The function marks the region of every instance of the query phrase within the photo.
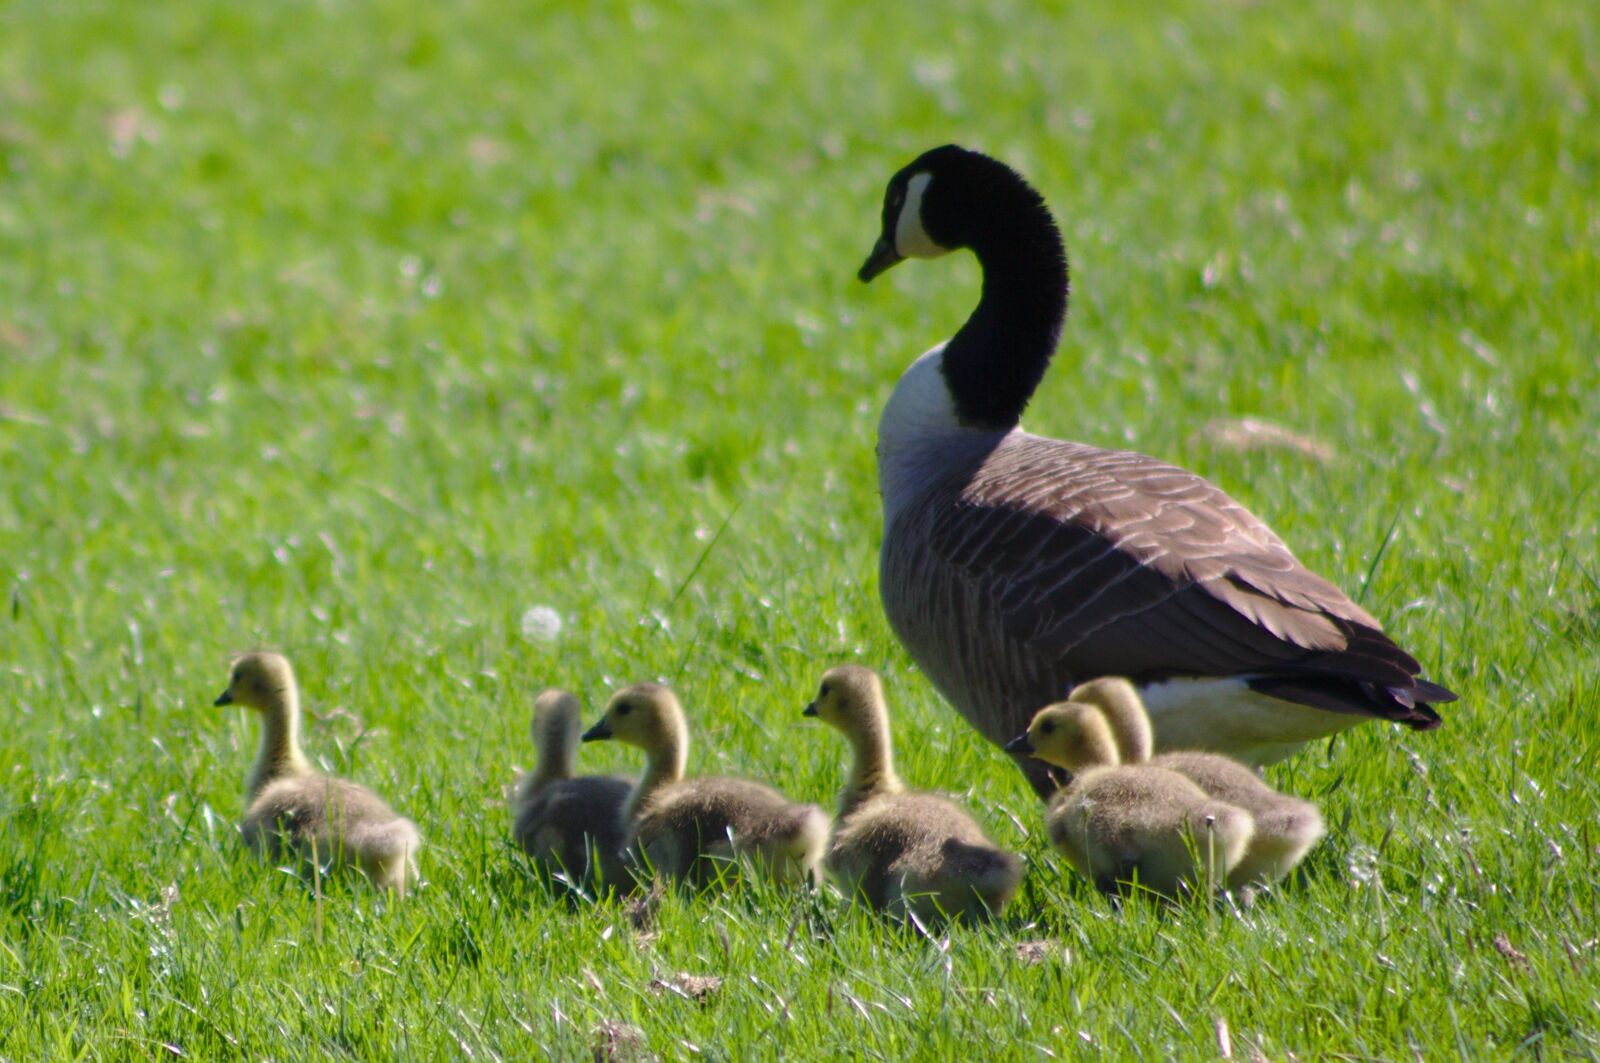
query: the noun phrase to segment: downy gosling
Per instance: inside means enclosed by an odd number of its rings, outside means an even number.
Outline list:
[[[633,780],[619,775],[576,775],[576,756],[582,727],[580,702],[571,692],[555,689],[543,691],[535,701],[530,732],[539,754],[535,767],[519,779],[512,802],[513,838],[547,877],[558,878],[585,891],[626,891],[633,883],[622,858],[629,834],[623,811],[633,787]]]
[[[696,889],[716,882],[737,858],[748,858],[767,874],[781,881],[813,881],[827,836],[829,820],[818,806],[795,803],[769,787],[747,780],[724,777],[683,778],[690,738],[680,702],[669,688],[651,682],[625,686],[612,697],[602,718],[582,736],[584,741],[615,739],[645,751],[647,766],[626,802],[624,813],[633,833],[630,851],[656,872]]]
[[[1015,893],[1022,873],[1018,857],[995,846],[965,809],[933,793],[908,792],[893,768],[889,715],[879,675],[863,666],[845,665],[830,669],[822,678],[817,697],[803,711],[843,733],[853,749],[854,759],[824,860],[824,867],[850,897],[897,918],[910,917],[923,924],[945,919],[977,920],[1000,912]]]
[[[1227,886],[1235,890],[1270,884],[1284,878],[1325,834],[1324,819],[1314,804],[1273,789],[1252,770],[1226,756],[1200,751],[1175,751],[1153,756],[1153,733],[1143,702],[1132,683],[1121,677],[1103,677],[1075,687],[1068,700],[1093,706],[1105,717],[1124,763],[1146,763],[1180,773],[1213,797],[1243,809],[1251,815],[1255,828],[1244,856],[1228,875]]]
[[[415,855],[421,843],[415,823],[399,815],[367,787],[317,772],[304,755],[300,742],[301,715],[295,676],[287,658],[274,653],[257,652],[235,661],[227,688],[214,701],[215,706],[238,704],[254,711],[261,718],[262,734],[258,755],[247,780],[247,805],[240,827],[245,845],[274,860],[288,853],[323,865],[354,866],[379,886],[402,897],[417,874]]]
[[[1072,779],[1046,810],[1049,838],[1075,868],[1103,892],[1116,892],[1130,881],[1171,898],[1196,889],[1208,892],[1221,885],[1244,856],[1254,827],[1249,812],[1211,797],[1183,775],[1152,765],[1122,765],[1116,742],[1104,717],[1094,706],[1068,701],[1038,711],[1026,732],[1007,744],[1007,752],[1028,754],[1074,773]]]

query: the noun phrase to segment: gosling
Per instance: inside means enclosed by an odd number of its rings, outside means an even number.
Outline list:
[[[1246,810],[1252,817],[1255,829],[1243,858],[1228,874],[1227,886],[1236,891],[1275,883],[1287,875],[1325,834],[1325,823],[1315,804],[1273,789],[1252,770],[1222,755],[1198,751],[1178,751],[1152,756],[1153,734],[1144,704],[1132,682],[1119,677],[1101,677],[1073,689],[1068,700],[1095,706],[1106,719],[1125,763],[1146,763],[1180,773],[1213,797]]]
[[[631,779],[614,775],[575,775],[575,762],[581,727],[581,707],[577,698],[567,691],[550,689],[537,696],[530,731],[539,754],[536,766],[519,779],[512,802],[513,838],[546,877],[558,877],[585,892],[624,891],[632,883],[622,856],[627,843],[627,825],[622,812],[634,785]]]
[[[317,773],[305,756],[300,745],[301,716],[296,681],[288,659],[275,653],[250,653],[235,661],[227,688],[214,701],[215,706],[238,704],[257,712],[263,724],[258,755],[247,781],[247,807],[240,825],[244,843],[267,858],[278,859],[287,853],[319,863],[356,867],[379,886],[402,898],[417,875],[415,855],[421,843],[415,824],[394,811],[372,791],[354,782]]]
[[[698,889],[717,881],[733,862],[746,857],[769,876],[780,881],[814,881],[828,830],[828,819],[819,807],[791,802],[776,790],[748,780],[723,777],[683,778],[690,739],[681,705],[671,690],[655,683],[640,683],[623,688],[612,697],[602,718],[582,736],[584,742],[613,738],[646,751],[647,767],[628,797],[623,814],[631,829],[630,853],[653,870],[681,884]]]
[[[831,668],[822,678],[817,697],[803,711],[843,733],[854,751],[854,764],[840,800],[839,811],[824,859],[824,868],[852,898],[893,917],[927,924],[946,919],[975,921],[1000,913],[1015,893],[1022,872],[1018,858],[991,843],[975,820],[957,804],[931,793],[908,792],[893,768],[889,716],[879,676],[873,670],[853,664]]]
[[[1116,743],[1104,716],[1094,706],[1068,701],[1049,706],[1035,715],[1027,731],[1006,745],[1007,752],[1029,754],[1074,773],[1073,781],[1053,800],[1045,815],[1050,838],[1076,870],[1104,892],[1117,892],[1130,881],[1170,898],[1194,890],[1212,891],[1240,863],[1254,828],[1249,812],[1211,797],[1190,780],[1172,770],[1148,765],[1122,765]]]

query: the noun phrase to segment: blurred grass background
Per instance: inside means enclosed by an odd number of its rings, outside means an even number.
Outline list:
[[[60,4],[21,0],[0,9],[0,670],[0,1057],[712,1056],[1155,1056],[1236,1057],[1594,1055],[1600,1048],[1596,963],[1597,553],[1600,22],[1589,4],[919,4]],[[875,417],[901,368],[956,329],[977,295],[971,260],[904,266],[868,289],[852,276],[875,237],[883,181],[921,149],[951,140],[992,152],[1028,173],[1060,214],[1074,268],[1074,307],[1061,353],[1026,421],[1032,430],[1139,449],[1195,468],[1233,492],[1374,613],[1463,699],[1428,736],[1369,726],[1273,771],[1272,780],[1322,801],[1333,829],[1294,884],[1252,912],[1113,910],[1070,878],[1012,770],[940,703],[891,638],[876,598]],[[931,942],[839,907],[757,887],[711,901],[670,900],[643,934],[612,906],[570,910],[531,887],[507,848],[503,788],[530,759],[526,714],[540,685],[565,684],[596,703],[620,682],[658,676],[679,686],[697,727],[692,769],[758,775],[807,800],[832,801],[844,749],[797,716],[824,666],[851,657],[885,672],[909,780],[968,795],[995,836],[1029,856],[1029,885],[1002,926]],[[239,853],[232,828],[255,735],[241,714],[211,709],[231,652],[259,645],[290,653],[305,685],[312,755],[375,785],[423,825],[427,887],[400,911],[339,883],[322,902]],[[1216,420],[1280,424],[1312,446],[1237,446]],[[702,1003],[676,989],[680,970],[723,979]],[[565,621],[553,642],[521,623],[539,605]],[[583,750],[594,770],[634,769],[626,750]]]

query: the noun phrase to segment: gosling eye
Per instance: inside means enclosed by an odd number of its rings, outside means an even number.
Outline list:
[[[1048,721],[1041,724],[1041,733],[1048,735],[1053,734],[1055,730],[1055,723]]]
[[[243,675],[242,668],[235,668],[230,677],[230,682],[234,684],[240,683]]]
[[[831,692],[831,688],[829,683],[825,682],[820,685],[819,696],[821,698],[825,698],[829,696]]]
[[[617,714],[620,716],[628,715],[632,708],[631,703],[623,702],[617,706]]]

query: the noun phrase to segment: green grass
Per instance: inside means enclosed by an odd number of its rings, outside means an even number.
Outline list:
[[[0,7],[0,952],[0,1058],[585,1058],[597,1047],[672,1057],[1031,1058],[1042,1054],[1214,1058],[1225,1022],[1236,1058],[1600,1055],[1600,736],[1599,462],[1600,27],[1589,3],[1033,5],[701,5],[125,4],[18,0]],[[1368,725],[1273,770],[1272,780],[1321,801],[1332,830],[1288,888],[1251,911],[1108,907],[1044,844],[1038,809],[1007,764],[943,706],[891,637],[875,595],[874,421],[901,367],[956,328],[976,296],[971,260],[903,266],[868,289],[852,278],[875,236],[882,182],[917,151],[949,139],[990,150],[1028,172],[1061,214],[1076,275],[1064,349],[1027,419],[1034,430],[1139,449],[1201,469],[1267,518],[1311,564],[1354,593],[1463,698],[1432,735]],[[746,773],[825,802],[840,782],[843,743],[798,715],[824,665],[853,657],[886,674],[908,779],[966,794],[996,837],[1027,854],[1029,878],[1003,925],[931,941],[822,900],[757,887],[706,900],[669,899],[643,936],[615,906],[573,909],[533,888],[507,847],[503,789],[531,757],[525,726],[535,689],[559,682],[596,703],[622,681],[658,676],[681,688],[697,730],[692,770]],[[312,754],[377,786],[423,826],[425,889],[401,908],[340,880],[321,899],[240,852],[233,827],[255,736],[240,712],[211,709],[231,651],[259,646],[291,654],[307,691]],[[1203,429],[1214,417],[1270,418],[1331,448],[1326,463],[1280,448],[1237,453]],[[566,620],[558,642],[524,638],[520,617],[542,604]],[[702,1003],[662,987],[680,971],[724,979]],[[585,748],[587,766],[632,770],[627,750]],[[1043,963],[1019,960],[1017,942],[1049,940]]]

